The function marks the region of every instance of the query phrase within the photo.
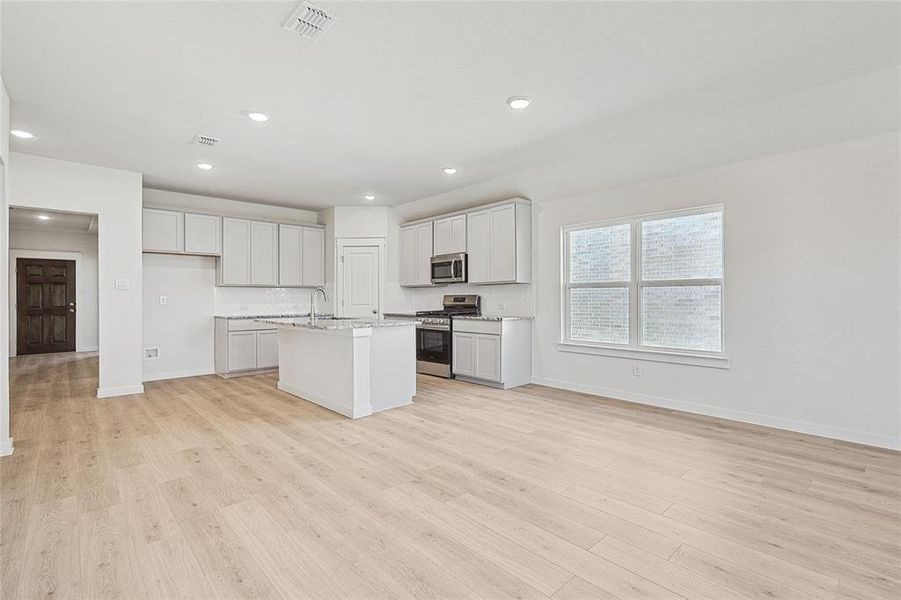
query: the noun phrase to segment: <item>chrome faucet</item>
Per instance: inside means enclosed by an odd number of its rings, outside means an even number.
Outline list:
[[[324,301],[328,302],[328,297],[326,291],[323,287],[316,287],[311,291],[310,312],[310,317],[311,321],[316,319],[316,307],[315,303],[316,291],[321,292]]]

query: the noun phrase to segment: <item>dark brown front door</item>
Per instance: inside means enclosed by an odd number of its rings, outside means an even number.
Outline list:
[[[17,264],[17,355],[74,351],[76,326],[75,261],[19,258]]]

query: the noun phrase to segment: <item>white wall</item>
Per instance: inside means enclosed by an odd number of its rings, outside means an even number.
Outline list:
[[[317,223],[317,213],[312,211],[238,201],[212,197],[145,188],[143,192],[143,205],[149,207],[173,209],[183,211],[213,214],[242,218],[247,218],[288,223]]]
[[[142,178],[140,173],[52,159],[14,152],[11,156],[9,183],[9,204],[15,206],[94,214],[98,215],[99,344],[100,364],[98,396],[106,396],[138,393],[142,392],[141,316],[142,262],[141,258]],[[126,290],[115,289],[115,279],[128,280],[129,286]]]
[[[216,259],[212,257],[149,254],[143,254],[143,348],[159,347],[159,358],[143,360],[143,381],[214,373],[214,344],[213,293],[216,277]],[[166,304],[160,304],[160,296],[166,296]]]
[[[36,256],[32,253],[24,253],[16,251],[47,251],[79,253],[76,271],[76,352],[97,350],[99,345],[98,292],[98,238],[96,234],[47,230],[43,231],[31,229],[10,229],[10,244],[9,343],[10,356],[16,356],[16,318],[15,314],[16,294],[15,285],[16,277],[15,272],[16,266],[12,255],[25,256]]]
[[[901,448],[901,315],[899,311],[899,139],[898,132],[759,159],[678,177],[645,182],[617,189],[537,204],[537,235],[533,249],[536,311],[533,375],[535,382],[629,400],[888,447]],[[726,349],[733,365],[727,370],[644,361],[641,378],[632,375],[633,360],[562,352],[556,348],[560,335],[560,228],[565,225],[715,203],[724,203],[726,263],[725,316]]]
[[[8,222],[9,218],[8,199],[8,176],[9,154],[8,150],[9,136],[9,99],[0,76],[0,298],[8,298]],[[11,454],[13,449],[9,426],[9,396],[8,347],[0,342],[0,456]],[[7,310],[0,310],[0,341],[7,338],[9,324]]]

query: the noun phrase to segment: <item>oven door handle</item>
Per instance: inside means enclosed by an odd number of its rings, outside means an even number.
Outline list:
[[[442,325],[434,325],[422,324],[415,327],[418,329],[433,331],[450,331],[450,327]]]

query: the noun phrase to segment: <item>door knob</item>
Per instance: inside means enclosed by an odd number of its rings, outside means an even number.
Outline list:
[[[73,302],[69,302],[69,306],[74,307],[75,305],[75,303]]]
[[[377,314],[377,310],[375,309],[373,309],[372,312],[372,314]]]
[[[74,313],[75,311],[75,309],[74,308],[70,308],[69,311],[70,313]]]

